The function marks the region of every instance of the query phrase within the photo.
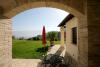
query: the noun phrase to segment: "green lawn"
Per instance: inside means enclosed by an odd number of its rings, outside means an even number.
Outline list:
[[[22,40],[13,40],[12,53],[12,57],[14,58],[27,59],[34,59],[41,58],[43,54],[42,52],[37,52],[36,50],[39,48],[43,47],[43,46],[41,41],[36,41]],[[59,41],[56,41],[55,44],[59,44]],[[49,42],[47,42],[47,45],[49,45]]]

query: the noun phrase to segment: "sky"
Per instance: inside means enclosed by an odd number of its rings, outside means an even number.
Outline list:
[[[60,30],[59,27],[57,27],[60,22],[61,24],[61,22],[69,13],[59,9],[54,8],[40,7],[41,8],[36,8],[27,10],[18,14],[12,18],[13,20],[13,25],[12,23],[13,29],[13,35],[16,37],[23,37],[27,38],[32,37],[37,35],[41,35],[43,26],[45,26],[46,30],[46,32],[51,31],[59,31]]]

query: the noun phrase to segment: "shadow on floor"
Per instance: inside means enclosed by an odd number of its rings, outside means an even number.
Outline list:
[[[65,52],[64,59],[66,64],[70,64],[69,67],[78,67],[77,63],[67,52],[66,50]],[[60,47],[56,52],[55,54],[60,56],[64,50],[65,50],[63,46],[60,46]],[[37,66],[38,67],[45,67],[44,63],[43,65],[42,62],[39,62]],[[45,66],[48,67],[50,66]],[[67,66],[66,65],[66,67],[67,67]]]

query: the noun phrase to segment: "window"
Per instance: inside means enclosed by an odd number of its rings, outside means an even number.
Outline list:
[[[77,27],[73,27],[72,30],[72,42],[73,44],[77,44]]]
[[[64,41],[66,45],[66,27],[64,25]]]

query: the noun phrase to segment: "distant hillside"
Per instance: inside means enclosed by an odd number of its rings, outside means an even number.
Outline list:
[[[15,36],[17,38],[23,37],[26,38],[35,37],[33,36],[41,35],[41,31],[13,31],[13,36]]]

